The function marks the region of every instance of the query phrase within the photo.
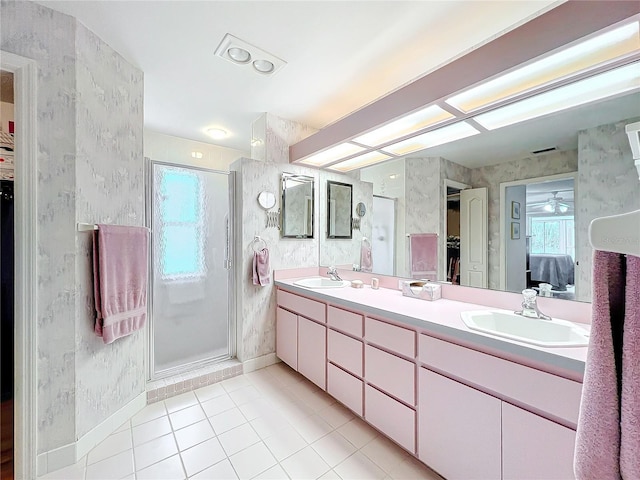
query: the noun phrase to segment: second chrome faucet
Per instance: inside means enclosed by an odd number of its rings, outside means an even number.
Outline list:
[[[531,318],[537,318],[545,320],[551,320],[551,317],[541,312],[538,307],[536,301],[537,294],[535,290],[531,289],[526,289],[522,291],[523,299],[522,306],[522,310],[513,312],[516,314]]]

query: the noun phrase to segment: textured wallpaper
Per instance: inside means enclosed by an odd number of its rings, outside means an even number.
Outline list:
[[[591,301],[592,262],[593,250],[589,242],[588,233],[589,224],[595,218],[629,212],[640,209],[638,173],[634,165],[628,138],[625,132],[625,125],[640,121],[640,116],[611,124],[601,126],[578,132],[578,176],[576,196],[576,249],[579,265],[577,272],[579,285],[578,300]]]
[[[144,226],[144,162],[142,150],[143,140],[143,74],[82,25],[78,23],[76,33],[76,81],[77,95],[76,118],[76,218],[79,222]],[[145,391],[145,337],[141,331],[107,345],[93,333],[94,310],[93,305],[91,255],[92,242],[90,234],[80,233],[76,237],[76,352],[75,356],[76,388],[76,435],[80,437],[137,396]]]
[[[477,168],[471,170],[471,183],[474,188],[488,187],[488,227],[489,237],[488,241],[489,289],[499,289],[500,283],[500,183],[547,176],[564,173],[575,172],[578,168],[578,156],[576,150],[571,150],[515,160],[509,162]]]

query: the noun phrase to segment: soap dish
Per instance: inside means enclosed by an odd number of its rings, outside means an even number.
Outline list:
[[[433,301],[441,298],[441,285],[423,280],[415,280],[413,281],[404,281],[402,287],[402,295],[408,297],[421,299],[429,301]]]
[[[362,281],[360,280],[352,280],[351,282],[351,286],[354,288],[363,288],[364,285]]]

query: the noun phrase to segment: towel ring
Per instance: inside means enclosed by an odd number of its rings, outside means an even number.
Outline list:
[[[262,249],[267,248],[267,244],[265,240],[261,237],[259,236],[255,236],[253,242],[252,240],[251,246],[253,249],[254,253],[259,253]],[[256,248],[257,245],[260,248]]]

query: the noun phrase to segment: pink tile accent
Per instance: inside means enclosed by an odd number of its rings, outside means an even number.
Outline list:
[[[298,366],[297,358],[298,342],[298,316],[278,306],[276,314],[276,355],[284,362],[296,370]]]
[[[292,278],[311,277],[322,275],[319,267],[306,267],[304,268],[277,270],[274,271],[274,280],[280,280]]]
[[[363,377],[363,362],[364,348],[362,342],[337,332],[329,329],[327,341],[327,356],[329,360],[350,372],[360,377]]]
[[[395,352],[405,357],[414,358],[416,353],[415,346],[415,331],[393,325],[367,317],[365,320],[365,339],[369,342],[384,348]]]
[[[326,327],[300,316],[298,318],[298,371],[321,388],[326,391]]]
[[[373,384],[393,396],[411,405],[415,405],[415,364],[391,354],[385,352],[370,345],[366,345],[365,350],[365,377],[366,381]]]
[[[416,420],[416,412],[410,408],[404,405],[372,387],[365,384],[365,419],[411,453],[415,454]]]
[[[328,325],[356,337],[363,337],[363,315],[354,313],[331,306],[329,306],[327,310],[327,321]]]
[[[327,366],[328,379],[327,380],[327,392],[357,414],[363,416],[363,382],[357,378],[344,371],[330,363]]]
[[[282,307],[301,314],[308,318],[315,320],[322,323],[326,323],[326,308],[325,304],[315,300],[310,299],[278,289],[277,294],[277,304]]]

